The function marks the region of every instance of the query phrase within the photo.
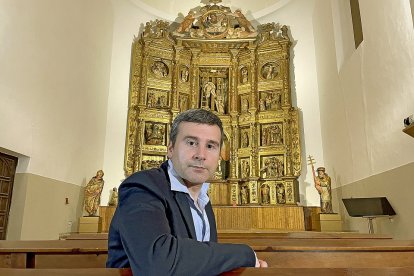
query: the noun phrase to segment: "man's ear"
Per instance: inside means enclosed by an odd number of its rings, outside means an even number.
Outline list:
[[[172,155],[173,150],[173,146],[171,142],[170,142],[167,148],[167,156],[170,160]]]

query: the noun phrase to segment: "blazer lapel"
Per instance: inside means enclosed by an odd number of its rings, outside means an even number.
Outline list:
[[[185,193],[181,192],[175,192],[174,195],[176,201],[179,207],[188,232],[190,236],[190,238],[195,239],[196,239],[196,234],[193,220],[192,215],[189,204],[187,195]]]
[[[205,210],[209,221],[210,229],[210,241],[215,242],[217,242],[217,231],[215,217],[212,209],[211,202],[209,202],[206,206]]]

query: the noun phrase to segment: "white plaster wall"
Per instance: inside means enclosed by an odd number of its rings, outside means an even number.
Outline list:
[[[339,71],[345,61],[350,58],[355,49],[354,44],[354,40],[352,26],[352,20],[350,6],[350,2],[342,0],[340,1],[331,1],[332,9],[332,21],[334,33],[335,48],[336,52],[337,70]]]
[[[95,174],[96,170],[101,168],[103,161],[103,151],[105,138],[106,116],[109,82],[113,15],[110,0],[92,0],[88,1],[78,0],[38,0],[34,1],[16,0],[1,0],[0,5],[0,78],[0,147],[20,155],[27,156],[25,172],[80,185]]]
[[[138,8],[135,4],[128,0],[112,0],[114,11],[113,36],[111,70],[107,114],[107,118],[106,141],[104,149],[104,163],[103,168],[105,172],[105,185],[101,199],[101,205],[106,205],[109,199],[109,192],[114,187],[118,187],[124,178],[124,172],[123,168],[124,160],[124,153],[127,117],[130,69],[131,53],[131,47],[134,37],[139,35],[144,23],[156,19],[153,15]]]
[[[350,16],[348,7],[343,4],[341,0],[330,1],[316,0],[314,26],[318,81],[320,97],[320,106],[324,156],[328,169],[332,173],[337,186],[341,186],[409,163],[414,161],[414,150],[412,138],[402,132],[404,118],[414,113],[414,36],[409,0],[399,1],[380,0],[376,1],[368,0],[360,1],[360,7],[364,39],[358,49],[350,51],[352,42],[349,38],[352,28],[351,21],[342,19]]]
[[[316,79],[315,54],[312,29],[312,14],[314,1],[304,0],[296,0],[292,1],[280,1],[283,7],[269,15],[257,19],[262,23],[273,22],[284,24],[290,27],[293,39],[295,40],[292,52],[293,63],[292,72],[292,83],[295,105],[301,109],[301,121],[304,131],[302,138],[303,160],[302,174],[300,181],[301,203],[305,205],[319,205],[319,196],[314,187],[311,174],[306,165],[306,156],[310,154],[314,156],[319,165],[323,165],[323,159],[320,126],[318,94],[318,88]],[[126,127],[131,49],[133,38],[139,34],[141,24],[156,18],[147,8],[141,8],[136,5],[137,1],[127,0],[113,0],[114,10],[114,36],[112,50],[111,79],[108,106],[108,113],[104,165],[106,183],[102,196],[102,204],[106,204],[109,198],[109,192],[113,187],[118,186],[124,178],[123,168]],[[227,4],[234,7],[234,2]],[[183,10],[184,14],[189,10]]]
[[[315,1],[315,8],[313,16],[313,32],[315,39],[315,47],[318,85],[322,135],[324,159],[327,172],[332,178],[333,182],[333,186],[340,185],[341,180],[337,176],[337,172],[342,170],[344,164],[351,164],[348,154],[350,151],[349,141],[345,139],[348,135],[348,129],[344,128],[340,123],[344,121],[346,116],[343,97],[340,87],[336,60],[337,54],[335,50],[334,31],[331,6],[329,1]],[[345,143],[339,144],[337,143],[343,139]],[[331,163],[336,160],[336,167]],[[327,152],[332,154],[328,156]]]
[[[361,14],[364,36],[363,54],[361,63],[363,87],[363,92],[366,100],[365,104],[368,147],[368,158],[367,162],[371,163],[372,174],[377,174],[384,171],[401,166],[414,161],[414,152],[413,139],[402,132],[404,118],[414,113],[414,33],[408,0],[396,1],[378,0],[380,1],[366,0],[360,3]]]

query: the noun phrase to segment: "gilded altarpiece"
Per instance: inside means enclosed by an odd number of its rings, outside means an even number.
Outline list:
[[[297,108],[292,107],[289,71],[291,42],[288,36],[288,28],[274,23],[263,24],[254,28],[240,10],[232,11],[227,7],[219,5],[216,0],[208,5],[192,9],[181,23],[171,23],[159,20],[147,22],[142,34],[133,40],[128,118],[124,172],[129,175],[136,171],[156,167],[166,160],[168,137],[171,122],[179,112],[192,108],[204,108],[214,111],[223,121],[225,137],[221,160],[210,186],[209,196],[214,206],[228,206],[233,208],[280,207],[294,207],[299,202],[298,177],[301,171],[301,154]]]

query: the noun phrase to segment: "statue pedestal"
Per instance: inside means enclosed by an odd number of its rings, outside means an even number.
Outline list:
[[[335,213],[331,214],[322,214],[322,212],[319,216],[320,220],[320,231],[323,232],[342,232],[342,224],[341,217],[340,215]]]
[[[79,228],[78,232],[81,233],[100,233],[102,229],[102,218],[98,216],[94,217],[91,217],[86,216],[79,218]]]

